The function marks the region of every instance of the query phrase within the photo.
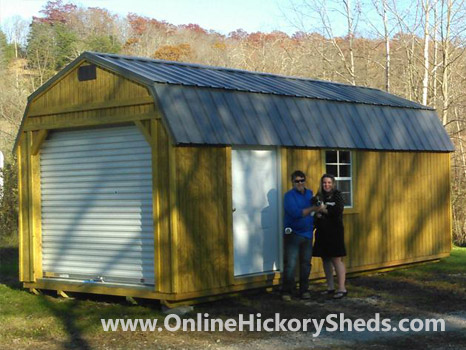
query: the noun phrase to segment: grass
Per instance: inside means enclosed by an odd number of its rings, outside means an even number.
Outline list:
[[[22,289],[18,281],[18,253],[14,246],[3,245],[0,249],[0,348],[33,349],[100,349],[111,348],[132,349],[147,347],[164,349],[173,348],[203,348],[230,345],[240,346],[246,341],[279,338],[281,333],[237,332],[156,333],[152,332],[103,332],[100,318],[158,319],[161,323],[165,316],[157,301],[139,300],[138,306],[129,305],[122,297],[100,296],[76,293],[71,299],[60,298],[51,292],[36,296]],[[311,302],[305,304],[299,301],[282,303],[276,292],[268,293],[261,291],[245,294],[239,297],[195,306],[194,314],[187,316],[193,318],[197,312],[207,313],[213,318],[238,318],[239,314],[261,313],[263,319],[271,317],[278,311],[283,318],[324,318],[330,313],[343,312],[351,318],[372,317],[377,311],[384,317],[401,318],[408,315],[419,317],[433,313],[452,313],[460,311],[466,312],[466,248],[455,247],[449,257],[437,263],[418,265],[405,269],[353,278],[348,283],[350,297],[343,301],[327,300],[316,293],[324,286],[312,284],[311,289],[313,297]],[[445,334],[430,337],[426,336],[425,340],[439,342],[443,340],[450,344],[465,344],[466,336],[453,336]],[[397,345],[417,348],[415,344],[403,338]],[[377,349],[393,345],[380,342],[372,345]]]

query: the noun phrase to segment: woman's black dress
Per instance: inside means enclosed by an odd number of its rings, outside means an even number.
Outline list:
[[[344,240],[343,212],[344,206],[344,201],[341,192],[335,189],[332,193],[327,194],[324,192],[324,197],[322,200],[327,206],[328,214],[322,214],[321,218],[315,217],[315,225],[316,229],[315,236],[315,241],[313,251],[313,256],[325,258],[346,256],[346,252]]]

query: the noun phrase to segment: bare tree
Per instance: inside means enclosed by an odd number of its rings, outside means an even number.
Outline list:
[[[433,11],[434,22],[433,33],[433,42],[434,46],[433,51],[433,58],[432,81],[432,100],[431,104],[434,109],[437,105],[437,71],[439,66],[438,61],[438,54],[439,50],[438,45],[438,27],[439,23],[438,10],[438,0],[434,0]]]
[[[4,26],[4,31],[7,36],[8,42],[14,44],[15,58],[19,58],[19,48],[25,46],[27,35],[29,23],[20,17],[18,16],[14,16],[5,22]]]
[[[366,16],[366,21],[370,26],[376,32],[379,37],[383,38],[385,51],[384,75],[385,77],[385,89],[388,93],[390,90],[390,63],[391,57],[390,52],[391,44],[389,24],[388,14],[389,10],[387,0],[372,0],[372,4],[383,23],[383,33],[379,29],[379,25],[372,22],[371,18],[368,16]],[[378,2],[381,1],[381,4]]]
[[[423,87],[422,100],[422,104],[427,105],[428,88],[429,82],[429,74],[430,76],[429,67],[429,21],[431,6],[430,0],[423,0],[422,4],[424,13],[424,68],[424,74],[422,86]]]
[[[359,0],[351,1],[353,0],[302,0],[298,2],[291,1],[291,7],[295,14],[293,20],[295,26],[304,32],[317,32],[323,35],[334,49],[342,65],[343,71],[340,71],[339,67],[333,66],[337,75],[355,86],[356,82],[354,43],[356,30],[361,11],[361,5]],[[345,36],[343,39],[337,36],[335,32],[335,22],[334,18],[343,19],[346,21]],[[328,61],[333,60],[332,56],[323,58]]]
[[[442,64],[443,72],[441,80],[442,94],[443,101],[442,118],[443,125],[447,125],[448,121],[449,95],[449,79],[450,41],[450,30],[451,24],[452,4],[452,0],[442,0],[442,13],[445,13],[445,19],[442,15],[441,35],[442,45]],[[443,11],[446,4],[446,12]]]
[[[416,3],[413,12],[413,4],[410,4],[411,8],[401,9],[397,0],[392,0],[389,7],[389,10],[396,20],[398,33],[399,43],[404,52],[406,60],[404,64],[405,75],[403,75],[403,79],[405,86],[405,93],[409,99],[419,100],[419,91],[418,87],[419,75],[418,68],[416,65],[418,58],[417,48],[419,44],[417,33],[420,26],[420,16],[419,3]]]
[[[352,85],[356,84],[355,66],[354,59],[354,52],[353,48],[354,44],[354,38],[357,21],[354,16],[353,8],[351,4],[351,0],[341,0],[340,7],[342,4],[343,9],[338,7],[339,3],[337,2],[333,8],[329,6],[328,1],[322,1],[319,6],[316,4],[323,28],[325,34],[337,51],[346,71],[349,75],[349,80]],[[336,12],[345,17],[347,25],[348,54],[345,54],[341,45],[337,40],[335,35],[329,13],[332,12]],[[359,10],[355,11],[359,14]],[[359,8],[359,4],[356,5]]]
[[[386,57],[385,60],[385,81],[386,91],[389,92],[390,90],[390,39],[388,27],[388,9],[387,2],[386,0],[382,0],[383,10],[384,35]]]

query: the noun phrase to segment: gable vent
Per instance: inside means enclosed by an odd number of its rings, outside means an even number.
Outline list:
[[[95,80],[96,78],[96,66],[94,65],[85,65],[87,66],[82,66],[78,68],[78,80],[81,81]]]

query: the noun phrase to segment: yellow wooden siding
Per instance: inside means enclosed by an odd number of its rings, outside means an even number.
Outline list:
[[[176,178],[177,202],[178,212],[177,239],[174,243],[176,248],[178,268],[176,275],[179,281],[178,286],[178,292],[186,292],[206,290],[228,285],[230,279],[229,258],[229,249],[230,243],[228,237],[230,230],[226,225],[232,221],[226,217],[232,213],[227,213],[228,204],[226,164],[227,154],[227,148],[180,147],[175,149],[176,160]]]
[[[147,104],[139,107],[138,109],[143,111],[139,113],[135,113],[136,107],[125,107],[76,112],[64,114],[50,115],[38,117],[29,117],[26,121],[23,130],[27,131],[32,130],[45,130],[76,127],[88,127],[104,125],[150,119],[155,117],[155,113],[153,104]]]
[[[19,233],[19,277],[20,281],[32,281],[33,279],[32,275],[31,252],[30,254],[31,239],[29,219],[29,192],[28,175],[29,171],[27,135],[24,135],[19,143],[17,151],[18,173],[18,188],[19,210],[19,225],[18,229]]]
[[[29,114],[32,115],[44,113],[48,110],[53,110],[57,108],[69,108],[76,106],[79,110],[88,109],[93,104],[100,103],[109,104],[113,101],[121,101],[116,104],[120,107],[124,101],[132,100],[149,95],[147,88],[131,81],[121,76],[98,67],[96,68],[96,80],[78,81],[78,66],[37,97],[34,100],[30,107]],[[80,66],[88,63],[83,62]]]
[[[19,210],[19,226],[18,230],[19,234],[19,277],[21,281],[33,281],[42,274],[41,250],[41,238],[40,187],[39,183],[40,179],[38,157],[37,155],[32,155],[32,150],[34,142],[38,135],[29,132],[24,134],[18,148],[18,165],[19,169],[18,184]]]
[[[151,120],[151,132],[155,149],[153,152],[153,187],[154,197],[154,223],[155,237],[154,241],[155,247],[155,269],[156,291],[168,293],[173,291],[172,285],[173,267],[171,263],[172,259],[172,248],[170,220],[171,211],[170,213],[169,198],[170,194],[169,187],[170,178],[169,171],[169,147],[171,147],[166,131],[162,124],[161,120]]]
[[[225,152],[225,163],[224,165],[225,169],[226,183],[226,214],[225,212],[226,223],[225,221],[226,228],[225,232],[227,236],[227,260],[228,267],[225,273],[227,274],[228,284],[231,285],[235,284],[234,269],[234,244],[233,221],[233,195],[232,162],[232,147],[226,147]]]
[[[353,182],[354,192],[354,208],[347,211],[344,216],[345,238],[348,255],[345,260],[349,271],[360,270],[364,267],[371,268],[400,264],[416,260],[443,255],[450,252],[451,239],[450,235],[449,154],[443,153],[379,152],[360,152],[353,152],[354,158]],[[307,173],[308,178],[307,185],[316,192],[321,174],[325,170],[321,151],[286,149],[287,170],[285,175],[288,179],[293,170],[300,169]],[[318,276],[322,274],[320,259],[313,258],[313,277]],[[290,188],[291,182],[288,186],[284,191]]]
[[[355,202],[357,214],[345,215],[345,228],[349,267],[361,267],[386,263],[399,264],[413,258],[436,256],[450,251],[449,210],[449,169],[448,164],[449,154],[439,153],[379,152],[357,152],[357,159],[354,180],[358,189],[356,193]]]
[[[151,119],[155,117],[155,111],[153,99],[147,88],[123,77],[97,67],[97,79],[80,82],[77,78],[77,67],[30,102],[29,108],[23,130],[45,130],[74,127],[94,126]]]
[[[37,143],[42,136],[37,132],[30,132],[29,140],[31,153],[29,154],[30,166],[29,180],[30,198],[30,216],[32,239],[32,248],[31,250],[33,261],[32,267],[34,280],[42,277],[42,240],[41,233],[42,229],[41,222],[41,200],[40,177],[40,163],[39,154],[33,154],[33,145]]]
[[[283,174],[285,187],[283,187],[283,194],[292,187],[291,178],[292,171],[301,170],[306,174],[306,185],[316,193],[318,189],[319,180],[322,174],[322,163],[323,161],[321,152],[318,150],[292,149],[288,149],[286,153],[286,164],[287,162],[286,174]]]

